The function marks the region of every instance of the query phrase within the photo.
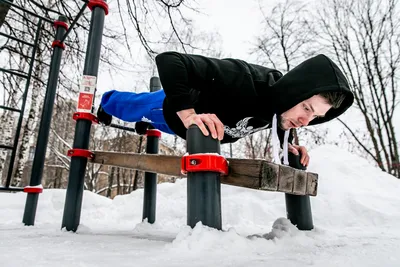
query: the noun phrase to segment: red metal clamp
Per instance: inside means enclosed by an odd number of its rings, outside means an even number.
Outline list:
[[[37,187],[28,186],[24,187],[24,188],[23,192],[28,193],[41,193],[43,192],[43,188],[41,187]]]
[[[105,13],[105,15],[108,15],[108,5],[105,1],[101,0],[89,0],[88,5],[89,8],[92,12],[95,6],[96,7],[100,7],[104,9]]]
[[[66,47],[64,43],[60,42],[60,40],[54,40],[52,44],[52,48],[56,47],[60,47],[61,48],[64,50],[65,50],[65,46]]]
[[[95,158],[94,157],[94,153],[88,150],[84,149],[80,149],[74,148],[76,149],[72,149],[68,150],[67,155],[70,157],[85,157],[91,159]]]
[[[56,20],[53,25],[55,28],[62,27],[66,29],[64,30],[68,30],[68,24],[66,22]]]
[[[183,155],[181,162],[181,171],[184,175],[188,172],[202,172],[206,171],[213,172],[218,172],[224,175],[228,175],[228,163],[226,159],[221,155],[207,154],[194,154],[190,155]]]
[[[151,136],[160,138],[161,136],[161,131],[154,129],[149,129],[146,131],[146,135],[149,136]]]
[[[94,115],[90,113],[84,112],[76,112],[73,114],[73,118],[75,121],[79,119],[88,120],[93,122],[94,123],[98,124],[99,122],[98,118]]]

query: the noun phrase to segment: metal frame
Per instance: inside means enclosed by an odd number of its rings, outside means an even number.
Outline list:
[[[15,159],[18,146],[19,137],[21,130],[28,92],[32,75],[33,68],[36,56],[36,51],[40,34],[41,26],[43,22],[51,23],[51,24],[55,23],[56,28],[61,30],[64,27],[58,27],[57,22],[64,23],[65,25],[68,20],[66,16],[60,16],[58,20],[54,21],[48,18],[41,16],[14,3],[7,0],[0,0],[2,2],[9,5],[11,10],[14,8],[26,12],[26,13],[39,19],[36,25],[35,40],[33,44],[20,39],[5,33],[0,33],[0,36],[2,36],[33,48],[30,57],[29,68],[27,73],[1,68],[0,71],[26,79],[25,88],[22,97],[21,109],[0,105],[0,109],[2,109],[20,113],[14,138],[12,145],[4,144],[0,144],[0,149],[4,149],[12,151],[9,163],[8,164],[8,171],[5,186],[0,186],[0,191],[23,191],[25,188],[11,187],[10,186],[14,169]],[[56,33],[56,38],[52,44],[53,48],[58,47],[63,48],[64,44],[63,43],[69,33],[80,18],[84,11],[90,1],[83,0],[84,3],[82,7],[69,28],[65,28],[65,31],[61,33]],[[54,99],[48,103],[45,101],[43,110],[48,109],[53,107]],[[50,67],[50,73],[55,66],[51,64]],[[42,125],[38,130],[46,132],[46,128],[42,130]],[[47,138],[47,134],[41,134],[42,138]],[[58,78],[59,66],[56,74]],[[36,150],[35,157],[36,158],[37,151]],[[56,13],[58,12],[54,11],[52,12]],[[42,155],[38,156],[42,158]],[[47,141],[45,145],[47,146]]]
[[[59,16],[58,20],[54,21],[36,14],[35,13],[6,0],[0,0],[14,8],[18,9],[38,18],[37,27],[35,34],[35,42],[31,44],[27,42],[6,34],[1,35],[33,47],[30,59],[29,69],[28,73],[20,73],[15,71],[4,69],[0,69],[1,71],[27,79],[23,96],[21,109],[9,107],[0,106],[0,108],[20,113],[16,132],[14,138],[14,142],[12,146],[4,144],[0,144],[0,148],[12,150],[6,183],[6,187],[0,187],[0,190],[11,191],[23,191],[27,193],[27,197],[23,219],[24,225],[33,225],[35,218],[39,193],[43,190],[28,190],[21,188],[10,187],[18,143],[28,91],[32,74],[42,22],[54,23],[56,30],[55,40],[52,44],[53,52],[50,66],[50,70],[41,117],[40,124],[32,170],[29,188],[36,188],[41,187],[41,183],[44,164],[50,128],[52,114],[57,87],[62,53],[65,47],[63,41],[65,40],[72,28],[77,22],[90,2],[93,13],[99,13],[99,5],[104,7],[105,2],[99,0],[83,1],[84,3],[78,14],[73,21],[71,27],[67,26],[68,19],[64,16]],[[88,50],[93,48],[88,45]],[[102,32],[103,24],[100,28]],[[98,51],[100,51],[100,44]]]
[[[11,150],[11,155],[10,160],[8,164],[8,170],[7,175],[6,182],[5,186],[0,187],[0,191],[23,191],[24,188],[10,187],[15,161],[18,145],[19,137],[21,130],[23,119],[27,98],[29,88],[33,69],[34,62],[36,57],[36,53],[37,45],[39,39],[41,27],[43,21],[52,22],[48,19],[42,17],[14,4],[14,3],[4,0],[0,0],[0,1],[10,5],[12,7],[19,9],[39,18],[39,19],[36,25],[35,40],[33,44],[27,42],[18,38],[2,33],[0,35],[29,46],[33,47],[30,57],[29,62],[29,66],[28,73],[18,72],[6,69],[0,68],[0,71],[26,79],[24,91],[22,97],[22,103],[20,109],[0,105],[0,109],[8,110],[14,112],[20,112],[19,116],[16,130],[14,136],[13,145],[0,144],[1,149]]]

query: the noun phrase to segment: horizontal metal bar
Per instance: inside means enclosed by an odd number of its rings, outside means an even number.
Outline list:
[[[0,104],[0,109],[11,110],[9,111],[17,112],[21,112],[21,110],[5,106],[1,105]]]
[[[0,71],[14,75],[27,79],[25,78],[29,77],[25,74],[24,74],[17,72],[2,68],[0,68]]]
[[[0,32],[0,36],[4,36],[5,37],[21,43],[29,46],[33,47],[34,45],[30,43],[15,37],[4,33]]]
[[[33,12],[28,10],[13,3],[6,0],[0,0],[0,2],[2,2],[11,6],[12,7],[13,7],[28,13],[29,14],[38,18],[42,18],[41,19],[47,22],[52,23],[55,21],[50,19],[49,19],[45,17],[43,17]]]
[[[132,132],[136,132],[137,131],[133,128],[128,127],[119,125],[117,124],[112,124],[108,127],[120,129]]]
[[[12,187],[0,187],[0,191],[5,191],[16,192],[20,192],[24,190],[24,188]]]
[[[15,148],[12,146],[4,145],[0,144],[0,149],[7,149],[12,150]]]

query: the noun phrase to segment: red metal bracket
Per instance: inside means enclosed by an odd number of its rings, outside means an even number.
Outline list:
[[[68,24],[62,21],[55,20],[53,25],[55,28],[60,27],[62,27],[66,29],[64,30],[68,30]]]
[[[160,138],[161,136],[161,131],[154,129],[149,129],[146,131],[146,135],[149,136],[151,136]]]
[[[190,155],[183,155],[181,162],[181,171],[184,175],[188,172],[202,172],[207,171],[214,172],[218,172],[224,175],[228,175],[228,163],[226,159],[221,155],[207,154],[194,154]]]
[[[99,122],[98,118],[94,115],[90,113],[84,112],[76,112],[73,114],[73,118],[75,121],[80,119],[92,121],[94,123],[98,124]]]
[[[100,7],[104,9],[105,13],[105,15],[108,15],[108,5],[105,1],[101,0],[89,0],[88,5],[89,8],[92,12],[94,7]]]
[[[65,50],[65,46],[66,47],[64,43],[63,43],[58,40],[54,40],[52,44],[52,48],[57,47],[59,47],[63,49],[64,50]]]
[[[74,148],[76,149],[69,149],[67,155],[70,157],[85,157],[91,159],[95,158],[94,157],[94,153],[88,150],[84,149],[80,149]]]
[[[23,192],[28,193],[41,193],[43,192],[43,188],[41,187],[35,187],[27,186],[26,188],[25,186]]]

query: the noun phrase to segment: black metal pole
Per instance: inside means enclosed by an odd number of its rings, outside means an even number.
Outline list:
[[[162,86],[160,81],[159,77],[153,76],[155,77],[151,77],[150,82],[150,91],[153,92],[160,90]]]
[[[157,173],[145,172],[144,179],[144,191],[143,210],[142,219],[144,220],[147,218],[148,223],[154,223],[156,216],[156,206],[157,184]],[[157,154],[159,149],[159,139],[162,133],[157,130],[151,129],[146,132],[147,137],[146,150],[146,154]],[[161,89],[161,85],[160,81],[158,77],[152,77],[150,80],[150,91],[153,92],[157,91]]]
[[[299,230],[311,230],[314,228],[313,223],[311,207],[310,200],[310,196],[304,196],[288,194],[285,194],[286,209],[287,213],[287,217],[293,225],[296,225]],[[306,170],[306,167],[300,163],[300,156],[289,153],[288,157],[289,161],[289,166],[297,169]]]
[[[215,172],[188,172],[187,177],[187,224],[193,228],[200,220],[204,225],[221,230],[222,226],[221,213],[221,189],[220,174]],[[187,134],[187,151],[189,155],[201,153],[216,153],[220,154],[220,144],[218,140],[211,137],[211,135],[207,136],[204,136],[196,124],[189,127]]]
[[[46,91],[41,118],[36,146],[35,154],[32,167],[30,182],[30,186],[37,186],[41,184],[43,171],[50,128],[52,115],[58,80],[63,49],[56,45],[53,50],[50,67],[50,71]],[[34,225],[37,206],[37,202],[39,197],[39,193],[28,193],[23,218],[23,223],[26,225]],[[62,37],[66,30],[64,27],[57,27],[56,32],[55,40],[58,40]],[[64,16],[59,16],[58,20],[66,23],[68,19]],[[21,116],[23,111],[24,107],[21,107]],[[37,47],[37,40],[35,40],[35,47]],[[31,76],[30,71],[28,75]],[[38,25],[39,29],[40,25]]]
[[[143,212],[142,219],[144,220],[147,218],[148,223],[154,223],[156,216],[156,206],[157,184],[157,173],[145,172],[144,179],[144,191]],[[157,154],[159,149],[159,139],[161,135],[161,132],[155,129],[148,129],[147,132],[146,154]]]
[[[87,162],[87,158],[83,157],[78,157],[72,156],[71,159],[67,190],[62,223],[62,227],[69,231],[76,231],[79,225],[80,221],[81,210],[85,175]],[[98,6],[93,9],[92,13],[86,53],[85,64],[83,74],[85,75],[97,77],[98,73],[101,47],[105,16],[105,11],[102,7]],[[88,120],[77,120],[73,145],[73,148],[84,149],[88,149],[89,145],[90,131],[92,122]]]

